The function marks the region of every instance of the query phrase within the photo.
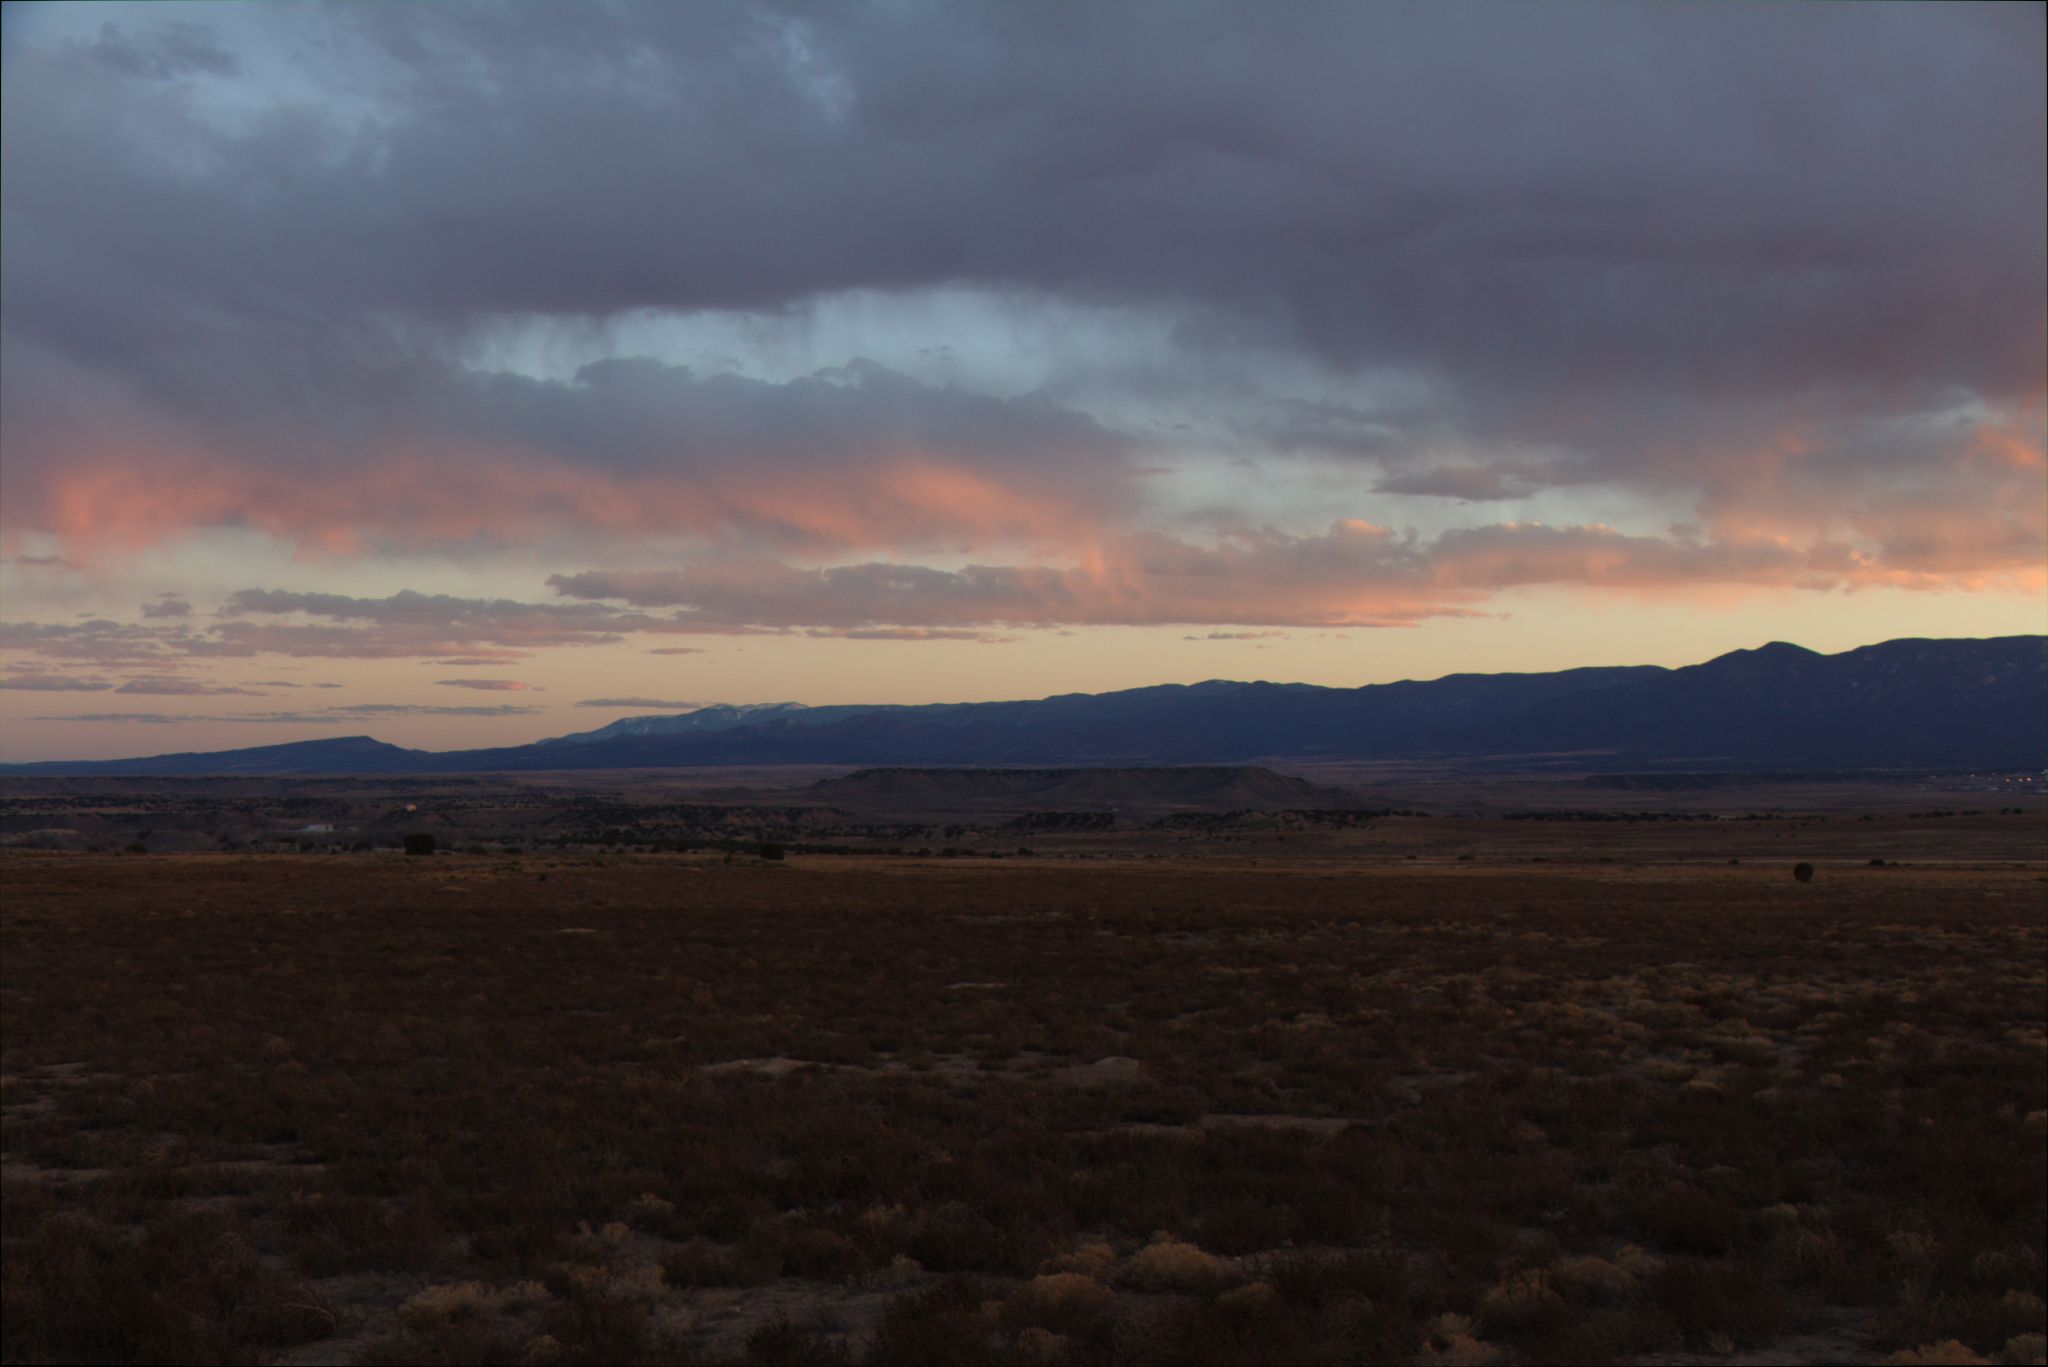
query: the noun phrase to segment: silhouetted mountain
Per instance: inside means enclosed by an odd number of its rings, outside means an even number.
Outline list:
[[[1664,767],[1772,769],[1938,767],[2039,767],[2048,762],[2048,637],[2021,636],[1978,640],[1902,639],[1826,656],[1780,641],[1590,695],[1567,696],[1458,732],[1450,741],[1462,753],[1592,755],[1599,767],[1638,760]]]
[[[2048,637],[1899,641],[1828,656],[1779,642],[1673,671],[1653,666],[1570,670],[1546,674],[1464,675],[1351,689],[1217,681],[1013,702],[903,706],[719,706],[681,714],[628,718],[596,730],[523,746],[437,753],[399,749],[362,737],[149,759],[5,766],[10,773],[167,774],[470,772],[792,763],[865,765],[1122,766],[1226,764],[1258,759],[1427,758],[1506,766],[1731,770],[1924,767],[2039,767],[2048,763]]]
[[[591,731],[573,733],[537,742],[542,745],[588,744],[635,736],[676,735],[725,730],[778,717],[815,724],[838,719],[840,715],[872,709],[856,707],[811,708],[796,702],[777,703],[740,705],[712,704],[684,713],[646,715],[624,718]]]
[[[422,762],[437,758],[430,752],[409,750],[364,736],[350,736],[212,752],[187,752],[142,758],[101,761],[64,761],[0,766],[0,772],[121,776],[245,775],[249,776],[409,772],[427,767]]]
[[[1217,763],[1276,756],[1333,758],[1408,753],[1436,733],[1488,721],[1539,701],[1663,674],[1659,667],[1581,669],[1550,674],[1456,675],[1437,680],[1337,689],[1309,685],[1213,681],[1014,702],[782,709],[736,724],[722,715],[703,730],[650,725],[689,718],[628,719],[608,740],[589,733],[572,747],[559,742],[434,756],[430,767],[447,770],[585,769],[770,763],[1080,765]]]

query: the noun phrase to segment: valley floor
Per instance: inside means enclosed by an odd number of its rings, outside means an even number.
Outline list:
[[[1844,848],[1802,884],[1784,860],[1657,862],[1666,827],[1599,828],[1599,859],[1522,843],[1465,860],[1344,852],[1291,859],[984,860],[625,854],[0,855],[0,1177],[4,1177],[4,1359],[9,1362],[1505,1363],[1885,1361],[2042,1361],[2048,1227],[2048,917],[2038,827],[1971,844],[1971,861],[1874,867]]]

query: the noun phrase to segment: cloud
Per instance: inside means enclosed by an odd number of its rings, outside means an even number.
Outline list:
[[[652,655],[669,656],[697,655],[709,653],[704,647],[657,647],[645,652]]]
[[[580,700],[574,705],[581,708],[628,709],[645,709],[659,711],[687,712],[699,710],[709,704],[698,702],[656,699],[636,697],[606,698]]]
[[[179,618],[189,616],[192,610],[190,602],[180,597],[165,595],[157,600],[141,605],[141,613],[146,618]]]
[[[4,95],[8,230],[0,247],[9,402],[0,418],[6,527],[59,534],[68,553],[147,544],[192,527],[254,528],[326,552],[696,537],[729,551],[817,561],[918,556],[936,545],[1064,554],[1139,530],[1191,536],[1170,480],[1145,481],[1229,376],[1268,408],[1209,425],[1252,489],[1281,499],[1302,460],[1352,462],[1359,490],[1484,502],[1611,485],[1731,542],[1783,532],[1775,494],[1831,510],[1820,534],[1924,579],[1970,584],[1987,556],[2041,555],[2032,521],[1985,512],[2040,497],[2038,467],[1973,488],[1972,434],[2011,431],[2038,454],[2044,347],[2043,23],[2038,6],[1575,6],[1305,6],[1262,17],[1140,1],[1082,9],[935,4],[742,11],[675,6],[204,9],[204,25],[113,11],[91,34],[13,37]],[[971,291],[996,318],[1063,309],[1138,321],[1153,340],[1117,374],[1080,374],[1062,394],[951,374],[977,337],[916,337],[920,375],[855,359],[917,299]],[[634,323],[716,316],[759,343],[753,376],[659,362],[616,342]],[[833,300],[872,318],[821,365],[772,365],[782,333]],[[551,370],[534,358],[568,334],[599,361]],[[1294,531],[1330,514],[1313,484],[1291,492]],[[1400,402],[1333,400],[1392,384]]]
[[[0,675],[0,688],[28,691],[103,691],[114,687],[110,682],[95,678],[58,675],[29,672],[18,672]]]
[[[489,718],[534,715],[544,710],[538,707],[507,704],[467,706],[445,706],[421,704],[366,703],[331,706],[315,710],[225,713],[221,714],[176,714],[128,712],[103,712],[36,716],[29,720],[126,723],[169,725],[196,723],[298,724],[332,725],[346,721],[406,717],[444,717]],[[125,688],[121,692],[152,692],[187,693],[185,689]],[[244,692],[248,690],[216,689],[208,693]]]
[[[829,638],[851,640],[900,641],[963,641],[984,644],[1011,644],[1020,641],[1021,637],[957,628],[904,627],[812,627],[805,629],[805,635],[815,638]]]
[[[1525,497],[1541,488],[1542,484],[1519,478],[1516,471],[1495,465],[1448,465],[1394,472],[1381,477],[1373,486],[1375,492],[1453,498],[1467,501],[1500,500]]]
[[[90,662],[106,666],[145,664],[169,666],[184,648],[200,640],[182,627],[165,629],[113,621],[100,617],[72,623],[0,622],[0,641],[7,649],[48,658]]]
[[[337,724],[343,717],[310,713],[251,713],[218,715],[117,712],[95,712],[64,715],[40,715],[28,719],[38,722],[127,723],[153,725],[178,725],[202,723],[293,724]]]
[[[206,27],[188,23],[169,23],[145,26],[126,33],[110,24],[102,24],[95,38],[83,46],[83,54],[120,74],[155,81],[167,81],[195,75],[232,76],[238,72],[238,63]]]
[[[1212,631],[1202,635],[1187,635],[1182,638],[1188,641],[1237,641],[1260,640],[1286,637],[1289,633],[1276,629],[1266,630],[1224,631]]]
[[[260,690],[245,687],[214,685],[192,679],[160,676],[132,678],[115,691],[125,694],[204,696],[233,695],[263,696]]]
[[[82,437],[68,419],[21,417],[8,524],[52,532],[81,547],[142,546],[194,527],[250,526],[338,552],[485,538],[521,544],[560,534],[740,536],[797,551],[899,545],[937,536],[1057,541],[1135,503],[1123,467],[1132,440],[1040,397],[1004,399],[930,386],[871,363],[857,363],[779,384],[632,359],[587,364],[571,381],[548,381],[418,362],[411,393],[383,404],[347,435],[306,435],[300,416],[247,409],[227,428],[194,442],[156,418],[143,418],[117,441]],[[62,388],[52,375],[30,392]]]
[[[1083,563],[1072,565],[971,565],[957,570],[877,562],[813,569],[760,559],[714,562],[668,571],[589,572],[552,576],[548,583],[564,596],[667,608],[706,631],[797,628],[834,634],[975,631],[995,626],[1162,625],[1345,627],[1405,625],[1433,617],[1474,615],[1494,593],[1533,584],[1643,591],[1700,584],[1836,590],[1872,584],[1929,587],[1945,581],[1844,542],[1759,534],[1743,538],[1634,535],[1600,524],[1553,526],[1528,521],[1451,529],[1429,540],[1349,518],[1316,535],[1291,535],[1269,528],[1241,529],[1206,545],[1148,533],[1105,542]],[[2025,535],[2008,546],[1987,548],[1962,537],[1949,570],[2007,584],[2040,585],[2042,566],[2016,555]]]
[[[306,658],[452,658],[487,664],[507,663],[548,647],[616,644],[630,633],[665,633],[686,629],[673,618],[623,611],[588,603],[529,603],[506,599],[469,599],[404,591],[382,598],[251,589],[231,593],[221,606],[222,619],[200,636],[181,638],[177,648],[198,656],[285,655]]]
[[[455,687],[483,691],[540,691],[538,686],[523,682],[511,680],[483,679],[444,679],[435,681],[437,686]]]
[[[937,4],[734,17],[625,6],[572,20],[542,12],[480,20],[472,10],[256,16],[214,30],[221,48],[297,40],[319,55],[293,121],[255,125],[91,54],[48,44],[13,73],[11,99],[44,122],[9,148],[24,244],[73,268],[24,295],[67,290],[98,300],[132,280],[92,281],[82,268],[129,244],[101,211],[128,193],[163,276],[256,315],[262,300],[287,296],[328,320],[405,315],[433,325],[524,313],[603,317],[637,309],[781,309],[826,292],[973,280],[1024,290],[1201,302],[1227,327],[1265,324],[1338,356],[1428,357],[1451,369],[1629,380],[1690,370],[1695,384],[1779,383],[1827,369],[1932,374],[2038,356],[2038,289],[2007,299],[2000,286],[2039,284],[2041,129],[2011,116],[2041,90],[2038,13],[1966,6],[1884,12],[1558,6],[1473,20],[1465,7],[1312,7],[1260,23],[1162,2],[1080,14]],[[140,346],[150,322],[75,317]],[[148,160],[160,141],[189,147],[175,176]],[[218,213],[214,198],[231,186],[245,192],[241,213]],[[368,99],[380,117],[367,124],[344,111]],[[246,100],[278,96],[226,80]],[[1653,293],[1680,313],[1639,307]],[[1241,60],[1204,61],[1222,43]]]
[[[414,704],[350,704],[333,706],[324,710],[329,714],[338,717],[407,717],[430,716],[469,717],[499,717],[537,714],[543,711],[542,707],[510,704],[467,706],[453,706]]]

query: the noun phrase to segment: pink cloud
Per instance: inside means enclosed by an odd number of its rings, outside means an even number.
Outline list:
[[[1125,469],[1132,440],[1040,399],[1008,400],[933,387],[864,362],[778,385],[628,359],[588,366],[573,382],[545,382],[439,366],[422,375],[411,408],[380,414],[367,447],[302,432],[264,431],[256,414],[242,430],[209,431],[126,402],[110,415],[81,400],[60,420],[17,419],[2,517],[6,530],[50,532],[86,561],[170,541],[198,528],[251,527],[307,549],[335,555],[470,543],[523,546],[551,537],[727,536],[803,554],[894,547],[941,538],[1068,544],[1133,505]]]

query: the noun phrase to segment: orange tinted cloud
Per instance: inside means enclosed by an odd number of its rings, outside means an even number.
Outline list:
[[[1542,585],[1637,591],[1782,589],[1837,590],[1872,585],[1934,587],[1949,579],[1911,566],[1938,558],[1940,547],[1924,540],[1883,553],[1826,541],[1802,543],[1776,534],[1728,538],[1631,535],[1609,527],[1505,523],[1451,531],[1426,541],[1355,518],[1306,537],[1253,528],[1205,545],[1153,533],[1107,539],[1071,566],[976,565],[954,570],[886,562],[811,568],[758,558],[693,565],[679,570],[556,575],[548,582],[571,598],[675,609],[678,619],[710,632],[738,627],[951,631],[1022,625],[1195,625],[1329,628],[1404,625],[1434,617],[1471,616],[1501,590]],[[1991,585],[2024,586],[2041,582],[2038,559],[2025,559],[2026,537],[1988,549],[1971,528],[1955,554],[1955,566]]]
[[[1007,485],[1001,479],[925,455],[885,460],[872,467],[819,473],[794,481],[737,470],[684,475],[618,474],[548,465],[529,457],[478,451],[362,462],[344,478],[307,473],[286,479],[174,454],[130,450],[61,460],[43,483],[8,500],[7,511],[20,528],[56,534],[81,559],[139,550],[209,528],[251,527],[328,555],[359,555],[380,547],[418,547],[479,541],[522,546],[553,535],[720,536],[742,532],[767,544],[818,551],[882,547],[962,539],[1071,544],[1095,524],[1087,504]]]
[[[350,556],[396,547],[527,546],[548,538],[640,538],[686,534],[809,554],[991,541],[1073,545],[1105,517],[1130,511],[1129,438],[1041,399],[1009,400],[937,387],[864,362],[780,385],[641,361],[601,361],[560,383],[425,364],[417,385],[386,408],[295,428],[253,401],[244,420],[225,426],[156,413],[130,402],[110,413],[66,389],[69,374],[27,351],[21,387],[33,402],[10,406],[3,530],[48,533],[85,555],[141,549],[205,528],[251,527],[311,551]]]

